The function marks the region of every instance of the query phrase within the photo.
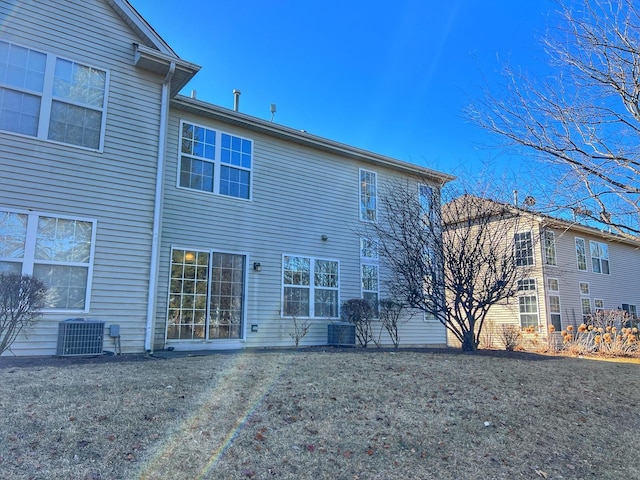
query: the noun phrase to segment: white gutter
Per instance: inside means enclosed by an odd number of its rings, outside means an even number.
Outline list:
[[[159,266],[159,253],[161,218],[163,194],[163,189],[166,133],[168,118],[170,83],[176,68],[176,63],[172,60],[162,85],[160,119],[157,166],[152,234],[152,238],[147,307],[145,334],[145,351],[151,353],[152,349],[151,346],[152,342],[155,313],[156,295]]]

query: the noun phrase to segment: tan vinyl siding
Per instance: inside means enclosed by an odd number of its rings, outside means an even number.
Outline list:
[[[161,349],[165,334],[170,247],[211,249],[215,251],[246,253],[249,266],[247,280],[246,346],[292,346],[293,319],[280,317],[282,289],[282,254],[306,256],[340,261],[339,303],[361,296],[359,238],[363,225],[359,220],[359,168],[367,168],[377,173],[379,187],[396,173],[388,169],[380,168],[229,125],[173,109],[170,116],[167,148],[158,306],[154,346]],[[180,119],[253,140],[252,201],[176,188]],[[421,318],[402,326],[401,340],[405,344],[445,343],[442,326],[425,323]],[[327,319],[309,319],[311,327],[301,345],[321,345],[327,342]],[[261,262],[262,272],[254,272],[251,268],[252,262]],[[258,333],[250,333],[251,324],[258,325]],[[321,235],[326,235],[329,239],[322,242]],[[215,341],[207,348],[215,347]],[[381,297],[385,296],[381,287]]]
[[[136,69],[133,65],[133,43],[139,41],[114,11],[103,1],[22,1],[16,9],[5,3],[0,6],[0,19],[3,25],[0,38],[42,51],[107,70],[110,74],[103,153],[26,137],[0,132],[0,208],[31,209],[45,214],[74,216],[98,220],[89,313],[47,314],[26,341],[16,342],[13,354],[55,354],[58,321],[68,318],[81,317],[98,319],[121,326],[122,352],[138,352],[143,350],[159,125],[161,78]],[[112,339],[105,335],[105,349],[113,350]]]

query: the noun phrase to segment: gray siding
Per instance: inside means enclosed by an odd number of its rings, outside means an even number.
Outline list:
[[[0,208],[29,209],[47,214],[86,217],[98,220],[90,308],[88,313],[46,314],[27,340],[14,343],[13,355],[55,354],[57,322],[70,317],[96,318],[121,325],[123,352],[142,351],[144,334],[159,123],[160,79],[133,67],[133,43],[139,41],[114,11],[104,2],[96,0],[80,1],[57,0],[37,1],[20,1],[18,9],[6,3],[0,4],[0,38],[110,71],[104,149],[101,153],[26,137],[0,132]],[[111,340],[106,336],[105,348],[113,349]]]
[[[246,346],[291,346],[292,319],[280,317],[282,289],[282,254],[294,254],[338,260],[340,264],[340,302],[361,296],[360,283],[359,232],[364,226],[359,220],[359,167],[377,172],[379,187],[398,173],[301,146],[173,109],[170,116],[168,134],[158,307],[155,335],[155,348],[162,348],[165,336],[170,246],[246,253],[248,263],[261,262],[262,272],[248,271],[246,325],[258,325],[258,333],[246,333]],[[243,200],[177,188],[179,127],[181,119],[253,140],[254,153],[252,178],[253,194],[251,201]],[[401,344],[445,344],[443,326],[423,321],[421,316],[401,326]],[[310,319],[311,327],[302,345],[321,345],[327,342],[327,319]],[[321,241],[321,235],[327,235],[328,241]],[[204,348],[216,348],[214,342]],[[386,295],[381,287],[381,298]],[[382,338],[389,343],[385,333]]]

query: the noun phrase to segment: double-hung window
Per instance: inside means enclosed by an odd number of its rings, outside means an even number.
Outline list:
[[[377,222],[377,173],[362,169],[360,171],[360,220],[368,222]]]
[[[78,146],[96,150],[102,150],[109,75],[107,71],[18,45],[0,40],[0,130]]]
[[[0,211],[0,272],[30,275],[43,281],[48,288],[48,292],[45,308],[52,310],[88,311],[90,283],[93,260],[93,250],[95,242],[95,220],[66,218],[43,214]]]
[[[179,186],[191,189],[244,199],[249,199],[251,194],[251,182],[253,158],[253,144],[251,140],[202,126],[182,121],[181,126],[180,147]]]
[[[525,266],[534,265],[534,259],[532,235],[532,232],[523,232],[519,233],[515,233],[514,236],[515,261],[517,266]]]
[[[633,319],[637,319],[637,309],[636,305],[623,303],[621,306],[623,311],[627,312]]]
[[[604,243],[594,241],[590,241],[590,249],[592,264],[592,271],[595,273],[610,274],[609,263],[608,245]]]
[[[575,237],[576,254],[577,266],[578,270],[583,271],[587,271],[586,248],[585,240],[581,238]]]
[[[368,238],[360,238],[360,245],[361,271],[361,292],[362,298],[370,304],[377,317],[379,297],[379,267],[378,246],[377,242]]]
[[[524,279],[518,281],[517,286],[519,297],[519,304],[520,322],[522,328],[533,327],[538,327],[538,313],[536,289],[536,283],[535,279]]]
[[[287,317],[338,318],[339,294],[339,261],[302,256],[283,255],[283,300],[282,315]]]
[[[549,295],[549,314],[551,323],[557,332],[562,329],[561,312],[561,308],[559,292],[559,280],[555,278],[547,278],[547,284]]]

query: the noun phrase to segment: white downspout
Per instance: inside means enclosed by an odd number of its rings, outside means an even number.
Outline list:
[[[169,68],[162,85],[160,119],[157,166],[155,192],[150,265],[145,335],[145,351],[151,353],[152,349],[151,346],[152,342],[155,313],[156,295],[159,265],[159,254],[160,234],[163,191],[166,135],[168,116],[170,82],[175,71],[176,66],[175,62],[171,62]]]

